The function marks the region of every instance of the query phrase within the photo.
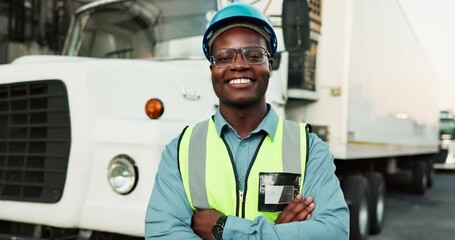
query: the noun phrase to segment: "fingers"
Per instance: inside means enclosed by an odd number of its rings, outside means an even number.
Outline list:
[[[304,198],[306,199],[302,201],[302,196],[299,194],[294,198],[292,202],[287,205],[275,222],[276,223],[278,224],[283,223],[287,223],[295,221],[303,221],[309,219],[311,216],[311,214],[315,207],[315,205],[313,202],[313,198],[311,197]]]
[[[300,194],[298,194],[286,207],[283,211],[287,211],[291,210],[297,206],[302,203],[302,195]]]
[[[294,218],[294,215],[290,215],[292,214],[291,212],[302,200],[302,195],[300,194],[298,194],[285,208],[274,223],[278,223],[276,224],[288,222]]]
[[[311,217],[311,213],[314,209],[315,208],[315,204],[312,202],[311,202],[299,213],[291,220],[294,221],[303,221],[309,219]]]

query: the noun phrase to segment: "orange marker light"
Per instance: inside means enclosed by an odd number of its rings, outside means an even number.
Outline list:
[[[162,115],[164,111],[164,107],[162,101],[156,98],[151,98],[153,99],[148,100],[145,106],[145,111],[147,116],[151,119],[157,119]]]

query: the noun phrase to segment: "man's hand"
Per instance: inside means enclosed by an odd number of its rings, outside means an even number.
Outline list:
[[[311,214],[315,207],[315,205],[313,202],[313,198],[311,197],[307,197],[303,202],[302,200],[302,196],[303,195],[299,194],[293,199],[293,201],[287,205],[285,209],[281,212],[280,216],[276,219],[275,223],[277,224],[293,222],[298,221],[303,221],[309,219],[311,216]]]
[[[213,227],[216,223],[216,222],[222,215],[222,213],[212,209],[209,209],[205,210],[196,210],[193,215],[192,220],[192,224],[191,226],[194,232],[200,237],[205,240],[208,239],[213,239],[211,233]]]

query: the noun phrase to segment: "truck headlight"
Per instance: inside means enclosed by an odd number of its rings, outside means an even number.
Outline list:
[[[108,180],[111,187],[114,191],[120,194],[124,195],[129,193],[133,191],[137,183],[138,179],[138,170],[133,159],[126,155],[118,155],[113,158],[110,162],[108,166]]]

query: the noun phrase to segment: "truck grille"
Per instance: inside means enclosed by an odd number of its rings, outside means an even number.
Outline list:
[[[47,80],[43,81],[24,82],[0,85],[0,200],[6,200],[36,202],[54,203],[59,201],[63,193],[69,156],[71,135],[70,125],[69,108],[66,88],[63,82],[59,80]]]

